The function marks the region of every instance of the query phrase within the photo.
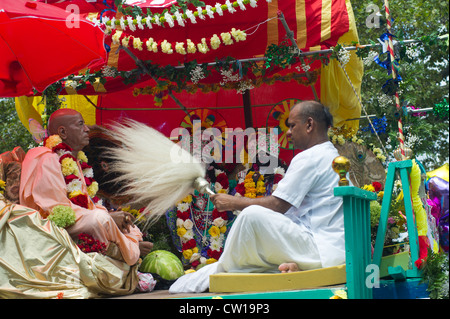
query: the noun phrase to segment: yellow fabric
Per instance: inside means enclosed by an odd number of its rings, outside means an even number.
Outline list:
[[[334,126],[339,127],[346,123],[348,128],[357,131],[359,127],[359,121],[344,121],[347,119],[360,117],[361,113],[361,107],[353,90],[338,62],[333,59],[328,66],[322,65],[321,70],[321,102],[325,105],[329,107],[334,119]],[[355,51],[350,51],[351,58],[345,67],[345,69],[359,97],[361,90],[361,85],[363,74],[363,65],[361,60],[356,56]],[[340,37],[338,43],[345,45],[350,45],[352,41],[359,41],[353,11],[349,0],[346,1],[349,19],[349,31]]]
[[[426,173],[428,179],[434,177],[438,177],[445,180],[445,181],[449,182],[449,165],[450,164],[446,163],[440,167],[436,169]]]
[[[42,125],[41,115],[44,111],[45,107],[44,103],[41,103],[42,99],[40,96],[34,97],[29,97],[23,96],[15,98],[15,105],[18,116],[20,120],[30,133],[29,123],[29,119],[32,118],[39,122]],[[98,96],[86,96],[92,101],[93,105],[82,95],[64,95],[59,98],[65,97],[65,101],[63,101],[63,107],[74,109],[81,113],[87,125],[92,125],[96,124],[96,110],[94,105],[97,105]]]
[[[306,18],[305,5],[305,1],[303,0],[296,0],[296,14],[297,20],[296,18],[297,24],[297,44],[299,48],[304,48],[306,47],[307,37],[307,27]]]
[[[332,4],[331,0],[322,0],[322,5],[321,26],[321,42],[325,41],[331,37],[331,11]]]
[[[55,225],[52,221],[43,219],[37,211],[20,205],[7,204],[0,198],[0,298],[8,299],[17,298],[65,298],[70,299],[93,298],[104,294],[113,295],[124,295],[133,293],[137,285],[137,266],[130,267],[125,263],[97,253],[84,254],[75,244],[65,230]]]
[[[413,165],[411,169],[410,176],[411,190],[412,204],[416,222],[418,232],[418,236],[428,236],[428,218],[422,202],[419,195],[419,189],[422,182],[421,179],[421,172],[419,167],[415,160],[412,160]],[[432,242],[432,248],[434,252],[437,252],[438,246],[437,242],[433,237]]]

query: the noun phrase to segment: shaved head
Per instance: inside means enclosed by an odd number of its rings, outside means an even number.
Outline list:
[[[48,130],[50,135],[58,134],[58,127],[62,125],[65,125],[67,121],[67,116],[81,115],[79,112],[73,109],[65,108],[61,109],[59,109],[52,113],[49,119],[48,124]]]
[[[56,111],[50,116],[48,124],[48,130],[50,135],[59,135],[64,143],[71,147],[75,155],[86,146],[89,144],[89,137],[88,135],[89,129],[86,125],[82,116],[78,111],[72,109],[66,108],[64,109],[60,109]]]

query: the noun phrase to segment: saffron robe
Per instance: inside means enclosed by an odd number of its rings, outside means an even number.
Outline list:
[[[20,185],[20,204],[27,207],[37,210],[44,219],[48,216],[52,208],[58,205],[64,205],[69,206],[75,211],[76,217],[76,223],[66,229],[70,236],[75,240],[80,233],[88,233],[96,239],[105,243],[107,248],[111,242],[116,244],[120,251],[124,261],[129,265],[134,265],[138,261],[140,256],[139,241],[142,241],[142,234],[137,227],[132,227],[129,233],[122,233],[105,207],[101,205],[95,204],[89,198],[88,209],[82,207],[74,204],[68,199],[66,184],[62,173],[58,155],[54,153],[47,147],[37,147],[28,151],[22,164],[21,180]],[[80,165],[77,160],[83,186],[83,192],[87,193],[87,189]]]

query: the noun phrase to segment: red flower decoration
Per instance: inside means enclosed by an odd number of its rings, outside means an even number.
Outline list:
[[[74,197],[70,199],[73,204],[74,202],[74,204],[87,209],[88,207],[88,198],[86,194],[81,194],[79,195]]]
[[[75,179],[79,179],[78,178],[76,175],[72,174],[64,177],[66,184],[68,184]]]
[[[52,148],[52,152],[56,153],[57,152],[60,150],[69,151],[67,152],[72,152],[72,148],[71,147],[64,143],[61,143],[57,145]]]
[[[239,183],[241,184],[237,184],[235,188],[237,193],[238,193],[243,196],[245,195],[245,188],[244,183]]]
[[[213,249],[208,249],[207,253],[209,257],[216,259],[217,261],[220,257],[222,253],[223,249],[221,247],[220,251],[212,250]]]
[[[72,160],[76,161],[76,159],[73,155],[69,154],[65,154],[63,155],[59,158],[59,162],[62,163],[63,159],[67,158],[71,158]]]
[[[177,217],[183,220],[184,221],[190,217],[190,215],[189,211],[181,212],[182,211],[177,211]]]
[[[80,165],[81,165],[81,169],[83,170],[88,168],[92,168],[93,167],[89,165],[85,162],[81,162]]]
[[[90,186],[94,180],[93,178],[85,177],[85,180],[86,186]]]
[[[376,192],[380,191],[382,188],[382,187],[381,183],[377,182],[373,182],[372,185],[374,187],[375,191]]]
[[[228,220],[228,216],[227,212],[223,211],[223,212],[218,211],[215,207],[212,213],[212,216],[213,220],[220,217],[225,220]]]
[[[94,252],[105,253],[106,251],[106,244],[97,240],[96,240],[90,235],[86,233],[80,233],[78,236],[78,241],[77,245],[80,249],[82,251],[86,253],[90,252]]]
[[[196,247],[196,243],[195,239],[192,239],[182,244],[182,250],[184,250],[191,249]]]
[[[216,178],[216,182],[221,184],[221,185],[223,189],[227,189],[229,186],[229,181],[227,175],[224,173],[220,173]]]
[[[283,177],[281,174],[275,174],[274,177],[274,184],[278,184],[279,182]]]

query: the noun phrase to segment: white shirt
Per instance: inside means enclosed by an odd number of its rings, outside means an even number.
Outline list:
[[[273,195],[286,201],[293,206],[284,214],[295,223],[305,225],[313,234],[320,256],[323,268],[345,263],[345,244],[344,235],[343,202],[342,198],[334,196],[333,189],[338,186],[339,176],[332,168],[332,162],[339,154],[331,142],[328,141],[310,148],[298,154],[293,158],[284,178],[279,183]]]

